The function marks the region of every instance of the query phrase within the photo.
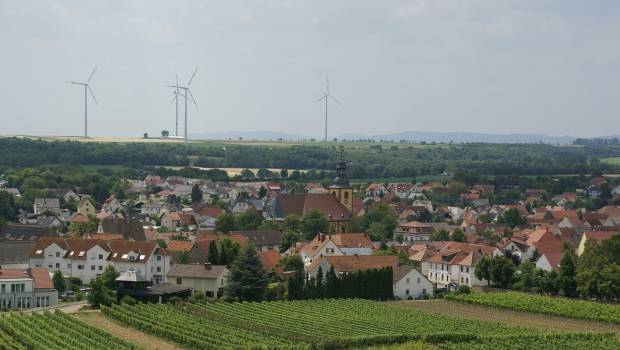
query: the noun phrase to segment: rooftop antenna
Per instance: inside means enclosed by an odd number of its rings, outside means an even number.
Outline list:
[[[328,142],[328,103],[329,99],[331,99],[340,105],[340,102],[334,97],[330,94],[329,87],[329,77],[327,73],[326,82],[326,91],[324,95],[315,102],[316,103],[321,102],[319,101],[325,100],[325,131],[324,140]]]
[[[98,67],[97,65],[92,71],[86,82],[67,81],[68,84],[72,84],[81,85],[84,87],[84,138],[88,138],[88,105],[87,100],[88,102],[88,94],[89,92],[96,104],[99,104],[89,84],[93,77]]]
[[[167,85],[167,87],[175,88],[177,96],[180,95],[184,98],[185,102],[184,103],[184,110],[185,108],[184,115],[185,120],[184,123],[184,139],[186,143],[188,139],[188,125],[187,120],[188,110],[187,106],[188,102],[188,97],[189,97],[198,110],[198,106],[191,92],[190,87],[192,82],[195,77],[197,72],[197,68],[196,67],[193,73],[186,86],[180,86],[178,80],[178,75],[176,81],[176,85]],[[183,90],[182,94],[179,90]],[[178,126],[178,120],[177,123]]]

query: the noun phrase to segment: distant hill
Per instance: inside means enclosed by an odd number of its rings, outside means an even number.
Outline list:
[[[398,133],[373,135],[357,134],[344,134],[336,136],[340,140],[344,139],[351,140],[363,139],[382,140],[391,140],[396,141],[405,140],[421,142],[442,142],[446,143],[450,142],[459,143],[475,142],[496,143],[533,143],[570,144],[576,139],[571,136],[551,136],[543,134],[501,134],[479,133],[457,132],[434,132],[409,131]],[[241,136],[243,139],[272,140],[282,139],[287,140],[308,140],[312,137],[305,135],[266,131],[244,132],[232,132],[197,133],[189,135],[193,139],[239,139]],[[313,137],[321,141],[322,137]]]
[[[262,131],[246,132],[240,132],[233,131],[229,132],[200,133],[190,134],[190,138],[197,139],[219,139],[223,140],[232,139],[239,139],[241,136],[243,139],[272,140],[276,140],[280,139],[289,140],[300,140],[309,139],[310,137],[302,135],[285,133],[281,132]]]
[[[376,135],[344,134],[339,137],[341,139],[362,139],[385,140],[392,140],[396,141],[403,140],[407,140],[433,142],[452,142],[457,143],[474,142],[497,143],[536,143],[540,142],[547,143],[571,144],[575,138],[571,136],[551,136],[543,134],[497,134],[479,133],[457,132],[434,132],[408,131],[399,133]]]

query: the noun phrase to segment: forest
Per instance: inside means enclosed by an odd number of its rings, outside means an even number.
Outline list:
[[[560,146],[544,144],[442,144],[432,145],[389,143],[371,143],[352,146],[346,143],[288,145],[274,147],[267,145],[224,144],[215,142],[193,143],[103,143],[68,141],[52,141],[17,138],[0,138],[0,166],[9,168],[48,165],[78,165],[101,166],[121,165],[134,168],[160,166],[192,166],[212,168],[269,168],[326,171],[332,171],[343,149],[345,159],[349,162],[349,178],[359,178],[414,177],[466,171],[486,175],[572,175],[620,172],[620,166],[599,161],[603,158],[620,156],[620,146],[610,145]]]

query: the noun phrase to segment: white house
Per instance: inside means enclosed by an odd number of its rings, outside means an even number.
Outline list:
[[[17,309],[25,309],[50,306],[57,304],[58,294],[54,287],[47,269],[42,268],[28,269],[0,269],[0,308]]]
[[[433,297],[433,284],[420,272],[412,266],[408,265],[401,265],[394,271],[393,290],[395,298],[406,300],[407,299],[417,299],[426,296]]]
[[[40,215],[46,212],[50,212],[56,214],[60,214],[61,211],[59,199],[57,198],[35,198],[33,209],[34,214]]]
[[[226,266],[218,265],[211,265],[210,263],[203,264],[175,264],[168,274],[169,282],[175,284],[191,288],[194,292],[198,292],[211,299],[220,298],[223,294],[224,288],[226,285],[226,279],[229,272]]]
[[[68,239],[52,237],[41,237],[29,252],[29,267],[34,268],[46,268],[50,272],[60,270],[65,277],[78,277],[85,283],[89,283],[103,273],[107,266],[114,266],[117,271],[122,272],[132,270],[157,284],[166,280],[166,275],[170,269],[170,256],[154,242],[141,242],[121,240],[112,240],[108,241],[92,239]]]
[[[374,246],[372,242],[366,234],[352,233],[346,233],[342,234],[335,234],[329,235],[323,234],[319,234],[310,242],[301,248],[300,253],[305,266],[309,266],[316,257],[325,256],[354,255],[372,255]]]

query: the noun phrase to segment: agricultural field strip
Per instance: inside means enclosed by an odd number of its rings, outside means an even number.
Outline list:
[[[47,312],[43,314],[34,314],[30,315],[15,313],[0,316],[0,344],[9,349],[82,349],[86,348],[93,349],[138,349],[138,347],[108,334],[59,312],[52,314]]]
[[[477,339],[476,341],[472,341],[460,343],[451,343],[437,344],[436,348],[442,350],[495,350],[499,349],[506,350],[520,350],[524,349],[533,350],[616,350],[620,348],[620,342],[610,335],[600,334],[583,335],[568,334],[564,335],[552,335],[522,336],[518,337],[508,336],[501,336]]]
[[[281,346],[291,348],[292,344],[283,339],[256,332],[252,332],[229,326],[207,319],[180,312],[171,306],[163,305],[138,305],[134,306],[115,306],[103,309],[105,314],[113,319],[146,332],[172,340],[182,344],[187,344],[199,347],[214,348],[228,348],[238,346],[247,346],[247,344],[261,345],[277,347]]]
[[[495,334],[503,332],[530,334],[533,330],[525,328],[511,327],[499,323],[469,320],[465,323],[461,319],[444,316],[430,315],[419,311],[394,309],[386,305],[376,303],[354,300],[332,300],[321,303],[317,306],[315,302],[305,301],[298,301],[285,303],[277,302],[271,302],[258,304],[246,303],[218,304],[203,306],[199,306],[207,312],[214,312],[224,316],[233,314],[255,323],[267,324],[276,327],[303,334],[315,334],[318,328],[321,335],[336,336],[361,336],[395,334],[428,334],[430,329],[435,329],[437,333],[444,333]],[[310,319],[315,328],[309,329],[305,326]]]
[[[453,296],[449,296],[447,299],[460,302],[500,308],[559,316],[577,319],[608,322],[609,323],[620,324],[620,305],[605,304],[587,301],[527,294],[514,292],[508,292],[504,293],[476,293],[467,295]]]

